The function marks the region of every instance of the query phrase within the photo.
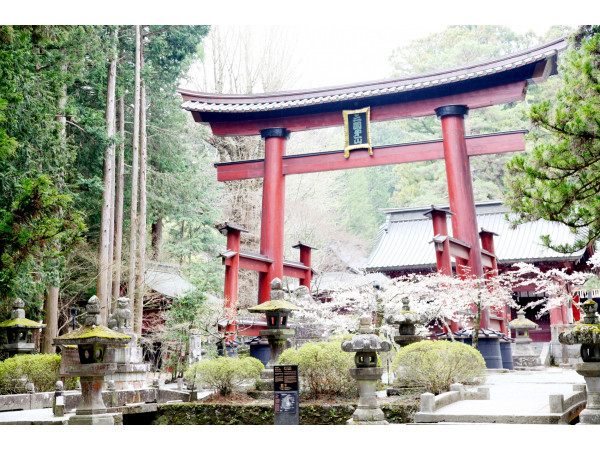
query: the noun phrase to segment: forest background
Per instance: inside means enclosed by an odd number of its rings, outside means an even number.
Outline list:
[[[12,298],[24,298],[28,318],[56,322],[45,333],[59,333],[70,323],[70,307],[80,307],[103,286],[123,287],[136,271],[141,274],[149,261],[173,264],[199,289],[194,305],[204,302],[203,293],[222,294],[222,267],[217,256],[226,243],[214,225],[229,220],[250,230],[243,243],[246,250],[259,250],[261,179],[217,184],[213,163],[263,157],[260,138],[217,138],[180,109],[181,98],[176,91],[183,79],[200,91],[248,94],[291,89],[300,69],[294,63],[280,29],[258,39],[247,29],[200,26],[142,26],[137,37],[134,26],[0,26],[0,319],[8,317]],[[298,259],[291,246],[301,239],[321,249],[313,255],[314,268],[321,273],[359,267],[366,259],[384,219],[383,208],[446,204],[447,196],[444,162],[440,161],[293,176],[286,181],[285,258]],[[434,71],[502,56],[569,34],[573,28],[553,26],[543,35],[519,34],[503,26],[453,26],[397,49],[390,55],[391,73],[381,73],[381,78]],[[560,74],[541,85],[530,86],[526,101],[472,111],[466,124],[469,135],[529,128],[528,112],[531,106],[553,97],[563,84]],[[441,138],[441,126],[435,117],[372,124],[373,146]],[[470,158],[476,200],[500,199],[506,190],[505,177],[510,154]],[[288,154],[342,149],[344,140],[341,128],[295,133],[288,143]],[[256,294],[256,274],[245,274],[240,284],[240,308],[253,305]],[[107,207],[118,210],[119,186],[123,189],[122,217],[104,213]],[[136,77],[136,46],[141,52],[143,67]],[[115,264],[108,280],[100,280],[111,262]],[[138,161],[132,156],[148,153],[137,174]],[[119,226],[123,229],[121,245],[115,244]],[[123,167],[123,181],[119,184],[118,168]],[[47,338],[43,348],[51,352]],[[254,57],[259,45],[261,58]],[[107,254],[103,246],[113,247]]]

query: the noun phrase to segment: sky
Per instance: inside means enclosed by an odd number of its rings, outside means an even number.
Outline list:
[[[531,30],[541,34],[553,24],[572,24],[599,21],[600,11],[595,0],[569,0],[569,7],[553,8],[550,2],[524,2],[520,0],[502,0],[498,2],[487,2],[479,0],[429,0],[420,2],[401,0],[229,0],[214,1],[188,0],[105,0],[101,3],[90,3],[91,7],[81,7],[87,3],[77,0],[29,0],[25,2],[11,2],[3,7],[0,22],[6,24],[30,23],[41,24],[125,24],[142,23],[244,25],[256,28],[273,27],[285,28],[294,49],[292,59],[299,67],[299,77],[293,85],[295,89],[311,88],[382,79],[392,75],[388,59],[394,49],[453,24],[503,24],[520,33]]]

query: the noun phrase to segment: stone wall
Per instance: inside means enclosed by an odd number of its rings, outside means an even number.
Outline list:
[[[152,424],[161,425],[272,425],[274,421],[272,405],[253,405],[249,406],[243,405],[219,404],[185,403],[158,405],[157,415]],[[300,425],[345,425],[347,420],[351,418],[356,405],[306,405],[300,405]],[[418,411],[418,403],[409,403],[380,406],[389,423],[412,423],[414,413]]]

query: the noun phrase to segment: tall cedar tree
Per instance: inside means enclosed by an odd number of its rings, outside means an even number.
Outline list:
[[[547,100],[531,108],[530,118],[538,133],[537,143],[531,156],[516,156],[509,164],[510,177],[509,182],[510,191],[506,199],[511,208],[520,215],[517,224],[542,218],[567,225],[579,235],[574,245],[555,245],[548,236],[543,237],[546,245],[558,251],[567,252],[583,248],[600,236],[600,26],[582,26],[571,38],[572,49],[565,55],[561,70],[564,74],[564,85],[554,100]],[[549,141],[542,141],[544,131],[552,136]]]

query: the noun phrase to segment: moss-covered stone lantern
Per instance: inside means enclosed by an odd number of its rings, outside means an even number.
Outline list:
[[[377,366],[377,352],[386,352],[391,350],[391,344],[373,333],[370,316],[362,316],[357,334],[349,341],[345,341],[341,345],[342,350],[348,352],[356,352],[355,357],[356,368],[350,368],[350,376],[358,381],[360,395],[359,403],[351,419],[348,420],[348,424],[388,424],[382,411],[378,406],[376,394],[376,386],[383,373],[383,368]]]
[[[585,314],[584,319],[576,323],[574,328],[568,331],[564,331],[559,334],[559,342],[568,345],[581,344],[581,355],[583,362],[574,366],[576,372],[584,377],[587,388],[587,402],[586,407],[580,414],[580,424],[600,424],[600,324],[596,313],[598,309],[597,303],[590,299],[583,303],[581,306]]]
[[[401,311],[396,314],[391,315],[386,318],[386,322],[393,325],[395,324],[399,326],[399,334],[394,337],[394,341],[401,347],[420,341],[423,337],[416,334],[416,325],[424,322],[424,317],[420,314],[414,311],[411,311],[409,307],[409,300],[406,296],[403,300],[403,307]]]
[[[28,353],[33,353],[36,349],[36,345],[39,340],[40,329],[45,327],[46,325],[25,318],[24,305],[23,299],[17,298],[13,303],[10,319],[0,323],[0,329],[5,330],[7,334],[7,344],[2,345],[2,349],[12,356],[17,354]]]
[[[54,345],[77,345],[80,363],[69,366],[68,371],[71,376],[80,377],[82,397],[74,415],[70,417],[69,424],[86,425],[106,424],[111,425],[115,423],[114,414],[108,414],[102,398],[102,385],[104,376],[116,372],[116,363],[106,363],[104,359],[107,348],[125,347],[130,340],[132,336],[117,332],[101,324],[100,305],[97,297],[93,295],[87,303],[86,308],[87,315],[83,326],[71,332],[54,339]]]
[[[251,313],[265,313],[267,320],[267,329],[258,331],[260,336],[267,339],[269,343],[270,357],[265,369],[261,373],[261,379],[258,384],[258,390],[270,391],[273,390],[273,366],[277,364],[279,358],[285,347],[288,338],[294,336],[295,330],[288,328],[288,320],[290,312],[301,309],[284,299],[283,284],[279,278],[274,278],[271,282],[271,287],[270,300],[248,309]]]
[[[538,325],[525,317],[525,312],[520,309],[517,313],[517,318],[508,323],[509,328],[515,330],[515,346],[513,356],[512,356],[514,368],[520,370],[541,365],[541,361],[535,349],[531,346],[532,340],[529,336],[529,331],[538,327]]]

